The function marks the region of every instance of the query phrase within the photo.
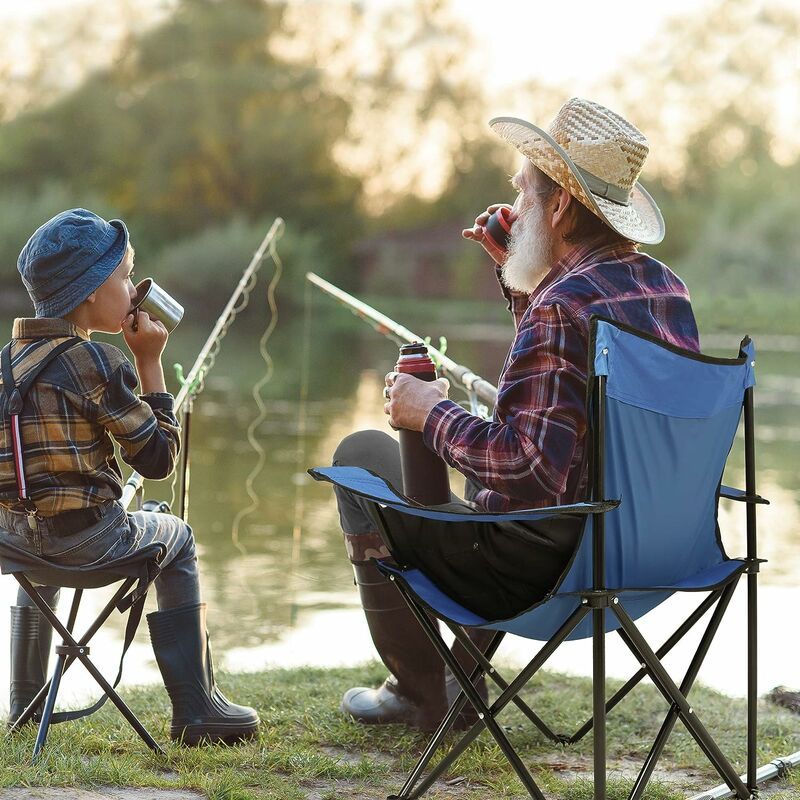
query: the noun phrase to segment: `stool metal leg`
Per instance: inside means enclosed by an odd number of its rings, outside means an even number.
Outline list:
[[[51,718],[54,708],[59,687],[66,659],[66,655],[59,655],[57,658],[54,671],[50,682],[50,686],[41,719],[33,752],[33,762],[37,760],[44,746],[47,736]]]
[[[35,763],[38,758],[45,744],[61,681],[65,668],[67,655],[59,654],[56,659],[54,671],[49,683],[49,688],[42,715],[34,747],[32,759]],[[71,634],[73,632],[82,595],[82,589],[75,589],[66,627]]]
[[[56,648],[59,658],[51,683],[46,706],[47,716],[43,715],[43,724],[46,718],[48,727],[59,684],[68,656],[70,660],[78,658],[144,742],[153,750],[162,754],[165,753],[88,657],[88,648],[74,638],[71,631],[66,628],[38,594],[24,574],[15,577],[52,625],[55,632],[61,635],[63,644]],[[40,734],[37,738],[38,750],[34,751],[36,756],[43,746],[47,731],[47,726],[40,726]],[[69,620],[74,624],[74,616],[72,612],[81,596],[76,592]]]
[[[127,579],[116,592],[78,642],[78,645],[86,645],[105,622],[115,608],[117,603],[135,583],[135,579]],[[16,732],[30,719],[41,704],[50,687],[50,680],[40,689],[31,704],[9,730],[10,733]],[[68,670],[77,658],[74,656],[68,656],[63,671]],[[68,623],[67,630],[72,631],[73,627]],[[76,600],[73,596],[73,605]],[[72,610],[69,616],[72,617]],[[27,588],[23,586],[27,593]]]
[[[78,655],[82,663],[89,672],[141,738],[151,749],[163,755],[163,750],[153,738],[127,705],[86,655]]]

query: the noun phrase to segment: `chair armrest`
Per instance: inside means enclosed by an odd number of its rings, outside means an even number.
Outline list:
[[[743,490],[722,485],[720,487],[720,497],[727,499],[754,504],[761,504],[770,505],[769,501],[758,495],[752,496],[748,496],[744,490]]]
[[[512,512],[486,512],[474,511],[458,512],[441,510],[437,508],[421,506],[400,493],[379,475],[365,468],[344,466],[308,469],[308,473],[316,480],[327,481],[353,494],[406,514],[454,522],[467,518],[475,522],[531,521],[558,515],[588,515],[607,512],[619,506],[620,500],[608,500],[520,510]]]

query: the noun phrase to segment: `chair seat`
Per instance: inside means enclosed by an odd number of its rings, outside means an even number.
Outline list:
[[[382,572],[403,581],[425,605],[440,617],[456,624],[477,627],[485,627],[519,633],[525,628],[530,638],[545,640],[550,636],[551,625],[543,623],[548,605],[556,612],[555,620],[563,621],[579,603],[577,593],[557,594],[535,605],[508,621],[490,621],[467,609],[440,589],[424,573],[417,569],[402,570],[393,565],[383,562],[378,562]],[[618,595],[628,595],[634,607],[633,615],[640,616],[675,591],[710,591],[719,588],[746,569],[746,562],[741,559],[731,559],[714,565],[700,572],[672,584],[645,590],[636,588],[618,590]],[[590,628],[586,626],[586,637],[591,635]],[[544,624],[543,630],[536,632]]]

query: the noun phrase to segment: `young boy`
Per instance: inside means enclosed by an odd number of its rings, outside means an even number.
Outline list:
[[[73,343],[46,365],[28,392],[20,422],[28,502],[20,500],[11,437],[8,381],[3,380],[0,393],[0,539],[67,566],[101,563],[124,555],[156,541],[168,548],[155,586],[159,611],[148,614],[151,641],[173,708],[171,738],[192,745],[202,740],[229,741],[254,735],[260,720],[252,708],[232,704],[221,694],[214,681],[205,625],[205,604],[201,603],[194,539],[191,528],[174,515],[144,511],[128,514],[120,503],[123,477],[114,455],[112,437],[119,443],[123,460],[147,478],[163,479],[172,472],[179,448],[179,424],[173,412],[173,398],[166,390],[160,358],[169,335],[161,323],[142,312],[133,326],[133,250],[125,224],[119,220],[106,221],[86,209],[72,209],[58,214],[35,231],[19,255],[18,269],[35,308],[35,318],[15,319],[10,347],[10,378],[18,385],[55,348],[71,339]],[[52,632],[21,588],[17,606],[11,608],[11,722],[18,718],[44,682]],[[118,348],[89,338],[92,332],[121,333],[134,357],[135,368]],[[55,608],[59,589],[45,589],[48,602]]]

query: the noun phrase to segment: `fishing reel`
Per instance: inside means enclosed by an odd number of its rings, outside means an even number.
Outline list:
[[[171,513],[171,508],[168,502],[155,500],[147,500],[142,503],[141,510],[151,512],[170,514]]]

